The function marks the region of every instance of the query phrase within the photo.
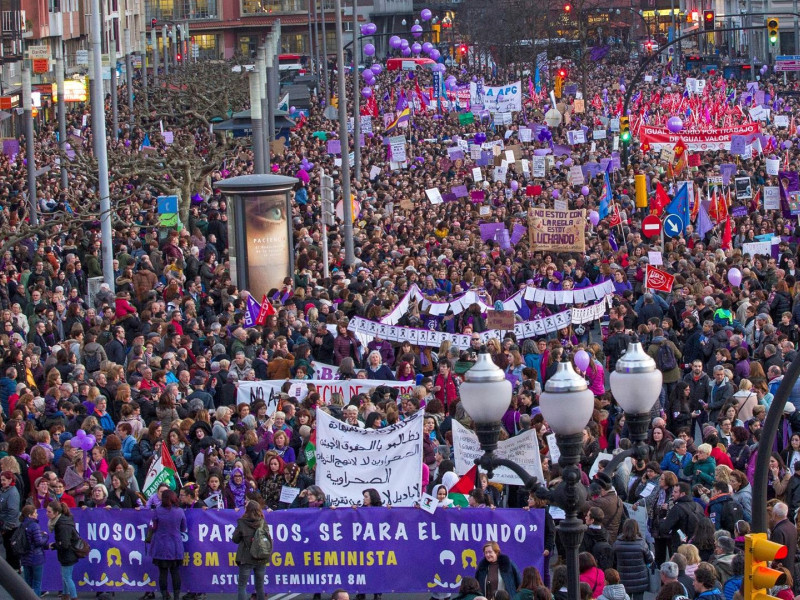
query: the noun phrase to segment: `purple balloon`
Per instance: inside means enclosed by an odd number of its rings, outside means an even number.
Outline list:
[[[599,212],[592,210],[589,215],[589,220],[592,225],[596,227],[599,222],[600,218],[599,217]]]
[[[584,196],[588,196],[590,192],[590,190],[588,186],[584,185],[581,189],[581,194]]]
[[[519,187],[519,183],[515,180],[512,180],[510,184],[510,186],[511,190],[515,192],[517,191]]]
[[[401,51],[402,56],[407,57],[411,55],[411,49],[407,46],[405,47],[403,47]]]
[[[485,142],[487,138],[485,133],[481,132],[479,132],[475,134],[473,139],[475,144],[479,145]]]
[[[432,60],[436,61],[440,58],[441,54],[438,49],[434,48],[429,52],[429,56]]]
[[[374,35],[377,31],[377,25],[373,23],[367,23],[361,27],[361,31],[363,35]]]
[[[371,85],[371,82],[373,82],[375,78],[375,76],[371,69],[365,69],[362,73],[362,78]]]
[[[667,123],[667,127],[670,132],[675,133],[680,132],[683,128],[683,122],[681,118],[677,116],[673,116],[668,119]]]
[[[552,198],[557,199],[559,198],[560,194],[559,190],[557,189],[553,189],[551,193]]]
[[[401,38],[401,48],[409,47],[409,42],[407,39],[403,38],[402,40]]]
[[[413,37],[418,38],[422,35],[423,31],[423,29],[421,25],[416,25],[416,24],[411,27],[411,32]]]
[[[296,107],[291,105],[289,111],[290,115],[295,113],[296,109]]]
[[[573,160],[569,157],[563,161],[564,166],[571,167],[573,164]]]
[[[784,140],[781,145],[783,149],[787,149],[791,148],[792,144],[791,141],[787,140]]]
[[[363,49],[363,53],[367,56],[374,56],[376,50],[374,45],[370,43],[368,43],[364,45]]]
[[[422,47],[419,43],[415,42],[411,47],[413,53],[416,54],[420,54],[422,51]]]
[[[421,11],[420,16],[423,22],[424,21],[429,21],[432,17],[433,16],[432,11],[426,8]]]
[[[586,351],[582,349],[575,353],[574,358],[574,364],[580,371],[585,372],[588,368],[591,360],[589,355]]]
[[[396,49],[395,50],[400,48],[402,42],[400,37],[395,35],[396,36],[392,36],[389,40],[389,45],[392,49]]]
[[[383,70],[383,66],[378,63],[374,63],[370,68],[370,69],[375,76],[379,75]]]
[[[729,270],[727,276],[728,280],[732,285],[737,287],[741,284],[742,278],[742,274],[739,269],[734,267]]]
[[[433,48],[433,44],[429,42],[424,42],[422,45],[422,49],[424,53],[429,54]]]
[[[366,87],[361,90],[362,97],[369,98],[373,95],[373,91],[370,87]]]

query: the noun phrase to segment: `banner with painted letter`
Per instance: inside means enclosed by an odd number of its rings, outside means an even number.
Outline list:
[[[423,412],[419,411],[409,419],[394,425],[371,431],[352,426],[335,419],[322,411],[318,411],[316,441],[316,483],[326,494],[327,503],[331,506],[345,506],[360,505],[363,500],[363,492],[370,488],[376,489],[384,502],[397,506],[413,506],[422,496]]]
[[[585,252],[585,239],[586,217],[585,210],[559,210],[539,208],[530,208],[528,214],[528,229],[529,239],[532,249],[536,251]]]
[[[754,122],[745,124],[727,127],[718,127],[707,130],[683,130],[678,133],[672,133],[666,128],[643,125],[640,129],[640,142],[649,144],[653,150],[659,151],[664,147],[670,148],[680,141],[684,143],[687,149],[694,152],[705,151],[730,150],[733,135],[752,136],[759,133],[761,129],[760,123]]]
[[[484,108],[493,113],[506,113],[514,111],[521,111],[522,107],[522,90],[521,81],[516,81],[503,86],[484,86],[483,97]]]
[[[317,379],[313,380],[288,380],[289,385],[286,392],[291,396],[299,400],[303,400],[309,392],[309,385],[313,385],[326,403],[330,403],[332,393],[341,393],[346,405],[355,395],[363,393],[370,395],[375,388],[382,386],[397,388],[400,394],[410,394],[415,385],[414,381],[401,382],[363,379],[343,380],[328,380]],[[287,380],[264,380],[260,381],[240,381],[238,386],[237,403],[251,404],[259,399],[267,404],[267,414],[270,415],[276,411],[279,403],[279,395]]]
[[[462,578],[474,575],[484,541],[495,540],[520,570],[527,566],[543,567],[544,510],[537,509],[437,509],[433,515],[415,508],[373,508],[353,510],[303,509],[268,512],[265,517],[275,543],[265,576],[266,593],[329,593],[342,586],[354,593],[457,593]],[[92,548],[88,558],[76,563],[73,574],[80,595],[95,592],[157,592],[158,569],[153,565],[144,541],[152,510],[87,509],[74,511],[76,527]],[[241,511],[187,509],[188,532],[184,537],[184,566],[181,570],[184,591],[235,594],[237,582],[236,547],[231,538]],[[55,551],[46,551],[42,590],[61,590],[60,570]],[[46,511],[39,510],[40,525],[47,531]]]
[[[494,456],[512,460],[541,482],[545,481],[543,474],[536,431],[532,429],[500,442]],[[475,460],[483,454],[476,434],[454,420],[453,425],[453,446],[455,467],[456,473],[462,476],[474,466]],[[522,479],[506,467],[500,467],[494,470],[492,481],[497,483],[513,485],[523,485]]]

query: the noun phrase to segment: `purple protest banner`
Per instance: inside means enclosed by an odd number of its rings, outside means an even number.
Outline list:
[[[341,154],[341,140],[336,139],[332,140],[327,140],[327,154]]]
[[[506,228],[503,223],[484,223],[479,225],[481,238],[484,242],[491,239],[495,239],[495,237],[499,231],[501,231]]]
[[[455,193],[450,192],[442,194],[442,198],[443,202],[452,202],[457,201],[458,198]]]
[[[734,206],[731,211],[731,216],[735,218],[746,217],[748,213],[748,207],[744,206]]]
[[[460,185],[458,186],[453,186],[451,190],[453,194],[455,194],[457,198],[467,197],[469,193],[466,185]]]
[[[481,190],[470,191],[470,198],[473,203],[479,203],[485,201],[485,192]]]
[[[12,158],[19,154],[20,149],[20,145],[18,139],[4,139],[2,149],[3,154]]]
[[[527,566],[543,567],[544,511],[536,509],[438,509],[433,515],[416,508],[374,508],[351,509],[299,509],[269,512],[265,517],[274,541],[272,557],[266,568],[265,583],[267,593],[329,593],[342,586],[356,593],[456,593],[463,577],[474,575],[484,541],[496,541],[520,570]],[[152,563],[144,540],[152,514],[151,510],[87,509],[73,512],[78,531],[91,547],[90,555],[75,566],[73,574],[79,592],[157,591],[158,570]],[[185,511],[188,531],[184,538],[184,566],[181,573],[185,592],[235,593],[238,569],[235,562],[237,545],[230,540],[241,511],[192,509]],[[42,590],[61,590],[60,568],[54,551],[47,550]],[[47,531],[45,511],[39,511],[40,525]]]
[[[519,240],[523,238],[527,232],[527,228],[524,226],[519,224],[515,224],[512,232],[510,240],[511,244],[516,245],[519,241]]]

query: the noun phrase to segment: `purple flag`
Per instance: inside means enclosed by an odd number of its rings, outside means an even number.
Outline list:
[[[707,202],[703,202],[700,206],[696,223],[697,231],[702,240],[708,231],[712,229],[713,225],[709,217],[706,206]]]
[[[260,312],[260,305],[251,294],[248,294],[246,311],[245,312],[245,317],[244,321],[245,327],[255,327],[257,318]]]

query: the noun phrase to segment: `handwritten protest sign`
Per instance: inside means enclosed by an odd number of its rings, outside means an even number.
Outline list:
[[[530,208],[528,214],[528,231],[531,247],[537,251],[556,250],[560,252],[585,252],[585,227],[586,221],[585,210],[560,211],[541,208]]]
[[[316,483],[324,490],[329,506],[348,506],[362,503],[364,490],[371,488],[377,489],[383,500],[397,506],[411,506],[419,500],[423,491],[421,482],[422,472],[422,435],[423,413],[419,412],[404,422],[376,430],[370,431],[346,424],[320,411],[317,416],[316,461]]]

